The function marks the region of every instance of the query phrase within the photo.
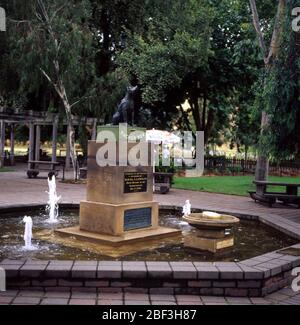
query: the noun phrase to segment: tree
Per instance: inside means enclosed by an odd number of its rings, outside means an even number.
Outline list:
[[[271,71],[278,57],[278,54],[281,46],[282,38],[282,30],[284,22],[285,16],[286,4],[286,0],[278,0],[278,6],[272,35],[269,50],[266,45],[265,38],[260,22],[259,16],[256,3],[256,0],[250,0],[250,4],[253,20],[253,24],[257,35],[259,46],[261,50],[262,55],[265,67],[264,75],[267,76]],[[268,154],[266,151],[266,147],[262,144],[260,147],[256,170],[256,180],[266,180],[268,175]],[[261,130],[262,134],[268,131],[269,124],[269,117],[266,111],[262,109]]]
[[[142,34],[133,33],[129,35],[128,39],[129,45],[119,56],[117,61],[122,69],[126,71],[128,75],[133,75],[137,77],[142,87],[142,96],[144,104],[151,106],[159,106],[168,101],[177,92],[177,105],[183,103],[186,90],[185,84],[189,83],[186,77],[195,75],[199,69],[205,70],[207,63],[209,51],[209,47],[210,29],[209,25],[212,14],[211,10],[206,6],[204,1],[198,0],[191,0],[185,1],[178,0],[174,1],[149,1],[148,4],[144,30]],[[200,124],[196,126],[200,129]]]
[[[152,109],[153,115],[163,122],[161,126],[171,128],[175,125],[181,128],[192,130],[204,131],[206,144],[218,141],[220,134],[230,128],[237,103],[238,98],[244,98],[249,90],[257,79],[258,66],[257,51],[252,44],[253,34],[249,20],[249,14],[243,2],[228,0],[218,1],[214,0],[206,1],[183,1],[177,0],[164,2],[156,1],[150,1],[147,15],[145,21],[145,28],[142,34],[130,34],[128,47],[119,54],[117,62],[123,70],[138,77],[143,91],[143,103]],[[190,107],[187,111],[183,109],[182,104],[187,101]]]
[[[268,117],[268,124],[267,129],[263,131],[261,141],[266,148],[268,148],[268,153],[271,158],[280,161],[289,158],[299,158],[299,148],[300,140],[298,128],[300,117],[299,109],[300,101],[299,85],[300,77],[300,62],[299,58],[300,52],[300,35],[292,30],[292,17],[291,15],[292,9],[298,5],[298,1],[291,0],[286,2],[286,7],[283,14],[281,29],[280,46],[277,50],[276,56],[273,60],[272,64],[264,81],[265,84],[264,91],[258,98],[258,105],[263,106]]]
[[[76,177],[76,166],[75,133],[73,125],[74,115],[79,115],[83,105],[87,105],[88,100],[95,97],[96,78],[95,73],[95,61],[94,34],[89,25],[89,19],[91,12],[88,0],[79,2],[75,1],[67,6],[63,0],[50,1],[44,0],[29,1],[25,11],[26,18],[20,19],[21,15],[16,19],[12,19],[10,14],[11,33],[9,40],[9,51],[8,62],[12,62],[12,70],[16,71],[18,83],[16,89],[18,94],[25,94],[27,100],[30,100],[30,94],[34,94],[34,98],[42,89],[42,94],[48,93],[49,102],[45,105],[44,110],[61,102],[64,109],[68,125],[71,131],[69,140],[71,151],[71,158],[74,170],[74,177]],[[49,92],[48,81],[56,92]],[[11,31],[20,32],[15,34]]]

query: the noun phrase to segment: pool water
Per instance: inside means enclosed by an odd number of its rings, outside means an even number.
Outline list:
[[[217,255],[206,252],[185,248],[183,244],[184,237],[188,236],[196,230],[183,221],[180,215],[177,215],[170,211],[160,211],[160,225],[182,230],[182,236],[172,242],[168,241],[160,240],[155,248],[150,247],[140,252],[125,256],[121,258],[112,258],[99,253],[91,252],[86,249],[87,243],[81,248],[67,247],[63,245],[46,241],[33,239],[34,251],[25,251],[23,247],[24,244],[23,237],[24,226],[23,219],[25,215],[32,217],[34,226],[33,230],[33,234],[42,230],[47,230],[52,233],[55,229],[76,226],[79,222],[79,214],[78,210],[65,210],[60,212],[59,223],[54,225],[47,223],[47,217],[44,211],[34,211],[29,213],[5,214],[0,215],[0,260],[7,258],[12,259],[35,259],[48,260],[52,259],[59,260],[101,260],[150,261],[224,261],[236,262],[247,259],[296,244],[298,242],[291,238],[255,221],[246,221],[242,220],[240,224],[234,227],[235,244],[234,248],[227,252]]]

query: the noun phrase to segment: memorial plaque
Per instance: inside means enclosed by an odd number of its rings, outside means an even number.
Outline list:
[[[125,173],[124,176],[124,192],[125,194],[136,193],[140,193],[147,192],[148,182],[148,177],[147,173]]]
[[[148,228],[152,226],[152,209],[150,208],[142,208],[140,209],[134,209],[125,211],[124,218],[124,231],[136,230],[137,229]]]

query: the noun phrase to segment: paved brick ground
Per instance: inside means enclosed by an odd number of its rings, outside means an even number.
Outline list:
[[[191,191],[177,190],[173,190],[167,195],[156,195],[155,200],[164,205],[175,205],[183,206],[186,199],[190,199],[193,207],[208,210],[218,210],[229,211],[236,213],[258,215],[271,215],[279,216],[288,221],[292,221],[300,224],[300,210],[296,208],[280,205],[276,205],[271,210],[269,207],[257,204],[248,197],[242,197],[218,194],[204,193]],[[31,180],[27,178],[25,173],[26,165],[20,165],[16,168],[16,172],[8,173],[0,173],[0,185],[5,191],[0,190],[0,207],[7,207],[16,204],[45,204],[47,201],[47,182],[46,178],[40,178]],[[58,181],[57,188],[58,192],[62,197],[62,203],[72,203],[76,204],[85,199],[86,193],[86,186],[82,184],[76,185],[64,184]],[[68,177],[71,177],[71,173],[69,173]]]
[[[9,291],[4,293],[0,293],[0,304],[53,304],[106,305],[151,305],[214,305],[219,304],[223,305],[238,304],[271,304],[296,305],[300,304],[300,293],[296,294],[291,289],[287,288],[265,298],[237,298],[215,297],[187,296],[150,295],[132,294],[107,294],[103,293],[98,295],[92,293],[76,292],[71,293],[63,292],[21,291]],[[250,198],[242,197],[177,190],[172,190],[170,194],[165,196],[155,196],[155,200],[164,205],[183,205],[186,199],[190,199],[194,208],[213,210],[218,210],[246,214],[250,212],[253,215],[269,215],[282,218],[283,222],[295,222],[300,224],[300,211],[299,209],[278,205],[271,209],[254,203]],[[42,179],[30,180],[25,176],[24,168],[17,168],[17,171],[12,173],[0,173],[0,185],[1,189],[6,189],[0,191],[0,207],[8,207],[17,204],[23,205],[38,204],[45,204],[47,201],[47,183],[46,178]],[[78,204],[81,200],[85,199],[85,185],[71,185],[58,182],[58,192],[62,197],[62,203],[73,203]]]
[[[120,293],[103,293],[99,294],[86,292],[55,292],[33,291],[9,291],[0,293],[0,305],[107,305],[169,305],[167,306],[176,305],[186,306],[205,305],[300,305],[300,293],[296,294],[291,289],[287,288],[270,295],[265,298],[236,298],[197,296],[189,295],[188,296],[182,295],[172,296],[174,295],[153,295],[128,293],[124,294]]]

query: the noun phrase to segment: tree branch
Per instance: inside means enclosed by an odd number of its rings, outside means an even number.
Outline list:
[[[259,17],[257,8],[256,4],[256,0],[250,0],[250,5],[252,13],[253,23],[255,29],[258,37],[259,45],[261,49],[265,63],[266,63],[267,49],[265,43],[264,37],[261,29]]]
[[[263,54],[264,61],[265,65],[269,65],[272,58],[277,56],[280,46],[280,42],[282,31],[283,20],[286,4],[286,0],[278,0],[278,6],[274,29],[270,46],[268,53],[267,54],[267,49],[265,43],[264,37],[260,26],[259,17],[256,4],[256,0],[249,0],[253,18],[253,24],[255,29],[258,36],[259,45]]]
[[[283,17],[285,10],[286,4],[286,0],[279,0],[277,13],[276,18],[275,25],[272,37],[269,53],[267,59],[267,64],[269,63],[272,57],[276,57],[278,53],[278,51],[280,47],[280,41],[282,33],[283,21]]]

